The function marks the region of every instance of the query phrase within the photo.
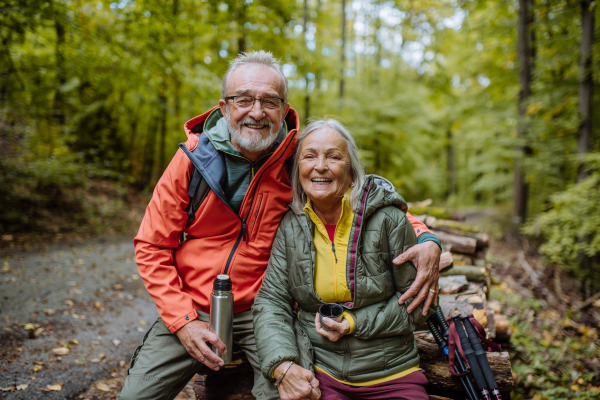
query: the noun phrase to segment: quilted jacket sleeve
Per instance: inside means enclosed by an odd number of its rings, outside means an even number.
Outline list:
[[[268,379],[272,379],[272,374],[275,368],[283,361],[290,360],[298,363],[299,353],[296,343],[296,336],[294,331],[293,308],[294,301],[289,289],[288,278],[289,268],[286,259],[286,246],[293,246],[293,243],[285,243],[285,220],[279,227],[274,240],[264,281],[252,307],[254,323],[254,329],[257,349],[263,375]]]
[[[389,263],[388,267],[392,269],[396,292],[387,300],[364,307],[350,311],[355,323],[353,335],[361,339],[367,339],[407,334],[412,334],[416,326],[424,322],[426,317],[422,317],[422,305],[418,306],[411,314],[406,311],[413,299],[411,298],[402,305],[397,304],[399,299],[404,291],[408,289],[410,281],[411,273],[414,269],[413,265],[409,262],[399,265],[391,263],[392,259],[405,251],[417,242],[413,227],[404,214],[398,210],[385,211],[386,217],[382,225],[382,237],[388,238]]]
[[[189,202],[187,191],[189,183],[191,170],[191,163],[182,150],[178,150],[156,186],[137,235],[134,240],[136,264],[148,292],[156,304],[159,314],[170,331],[174,333],[186,324],[196,319],[197,315],[191,297],[180,290],[180,279],[174,263],[173,250],[178,247],[180,235],[185,228],[187,217],[185,210]]]

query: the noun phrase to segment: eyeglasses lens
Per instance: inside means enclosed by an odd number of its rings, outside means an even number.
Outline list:
[[[281,108],[282,102],[281,100],[277,98],[266,97],[260,99],[261,105],[264,109],[273,110],[277,110]],[[239,96],[234,99],[236,107],[242,109],[246,109],[254,106],[255,98],[248,96]]]

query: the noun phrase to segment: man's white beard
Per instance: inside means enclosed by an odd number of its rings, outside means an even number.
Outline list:
[[[231,125],[229,108],[227,105],[226,110],[226,117],[228,129],[231,136],[231,140],[243,149],[252,152],[261,152],[271,147],[275,141],[279,133],[279,129],[274,128],[272,123],[265,119],[257,121],[249,116],[238,123],[238,129],[236,129]],[[270,135],[266,138],[263,139],[261,134],[257,132],[249,132],[250,137],[249,138],[241,136],[241,127],[245,124],[268,124],[270,131]]]

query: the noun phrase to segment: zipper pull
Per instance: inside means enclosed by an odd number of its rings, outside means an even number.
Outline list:
[[[242,219],[242,237],[243,241],[246,241],[246,228],[247,230],[246,223],[246,218]]]
[[[336,264],[338,262],[335,250],[334,244],[332,241],[332,249],[334,256]]]

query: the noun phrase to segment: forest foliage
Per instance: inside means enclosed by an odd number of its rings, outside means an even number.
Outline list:
[[[541,251],[554,263],[577,271],[582,253],[598,265],[599,241],[599,193],[600,113],[593,113],[587,168],[592,172],[584,181],[577,183],[578,95],[581,72],[579,66],[581,31],[580,0],[528,0],[531,5],[530,27],[534,52],[532,94],[527,100],[525,117],[519,118],[519,65],[517,53],[517,24],[520,1],[450,0],[244,0],[120,0],[5,0],[0,7],[0,201],[0,232],[7,233],[75,230],[83,226],[106,227],[130,208],[130,190],[151,190],[184,137],[182,123],[217,104],[222,76],[229,62],[238,52],[265,49],[281,59],[290,87],[290,103],[304,120],[333,114],[346,123],[357,138],[367,170],[388,177],[408,200],[434,199],[435,203],[458,207],[475,205],[508,207],[512,203],[513,159],[522,158],[529,190],[529,222],[525,230],[544,239]],[[600,43],[595,26],[592,56],[593,105],[600,104],[598,94]],[[517,124],[526,126],[527,136],[517,138]],[[600,20],[596,1],[589,2],[596,21]],[[526,146],[525,155],[516,146]]]

